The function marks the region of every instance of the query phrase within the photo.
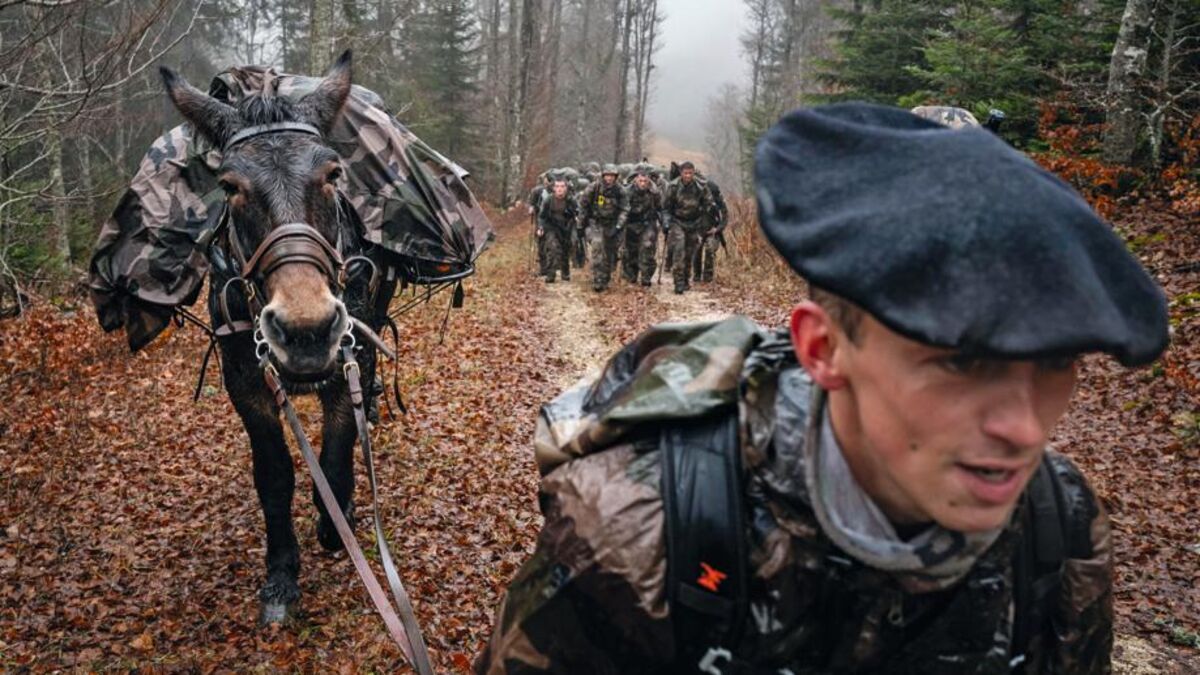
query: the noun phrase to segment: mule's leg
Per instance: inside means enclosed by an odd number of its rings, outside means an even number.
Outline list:
[[[299,553],[291,515],[291,505],[295,487],[294,470],[276,407],[260,377],[254,369],[241,372],[226,371],[226,381],[231,399],[249,435],[252,452],[254,482],[265,519],[267,539],[267,578],[259,594],[261,605],[260,619],[262,623],[283,622],[295,616],[299,608],[300,591],[297,581],[299,569]]]
[[[352,528],[354,524],[353,511],[353,492],[354,488],[353,459],[354,446],[357,438],[357,427],[346,383],[321,388],[320,395],[323,411],[322,446],[320,463],[336,499]],[[344,546],[314,486],[313,497],[319,513],[317,536],[319,543],[326,549],[332,551],[341,550]],[[364,370],[362,381],[369,384],[374,376]]]

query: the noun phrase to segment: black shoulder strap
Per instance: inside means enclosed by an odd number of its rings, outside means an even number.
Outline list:
[[[747,562],[742,478],[736,413],[725,412],[684,425],[672,425],[661,432],[662,490],[665,514],[667,551],[667,596],[675,632],[679,660],[695,658],[691,651],[714,647],[730,647],[740,634],[748,609]]]
[[[1024,517],[1021,538],[1014,556],[1014,614],[1011,652],[1013,656],[1014,672],[1023,672],[1021,664],[1034,636],[1041,634],[1047,629],[1048,613],[1060,588],[1063,565],[1070,555],[1068,548],[1068,536],[1071,514],[1057,473],[1050,465],[1051,460],[1048,454],[1042,461],[1031,480],[1023,498]]]

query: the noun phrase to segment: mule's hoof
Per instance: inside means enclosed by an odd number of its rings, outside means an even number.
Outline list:
[[[287,625],[297,621],[300,615],[300,602],[298,600],[291,602],[261,602],[260,607],[259,624],[264,627],[274,624]]]
[[[345,547],[332,521],[332,519],[326,516],[320,516],[317,526],[316,531],[318,541],[323,548],[328,551],[333,552],[342,551]],[[351,530],[353,531],[355,524],[353,505],[352,503],[346,510],[345,515]]]
[[[286,624],[299,617],[301,596],[299,588],[293,580],[280,577],[266,583],[260,591],[259,595],[260,605],[259,623],[264,626],[271,624]]]

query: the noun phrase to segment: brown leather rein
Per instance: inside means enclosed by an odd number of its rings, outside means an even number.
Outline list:
[[[352,316],[341,346],[342,372],[346,380],[370,485],[376,543],[392,595],[391,601],[379,583],[338,503],[285,390],[282,379],[269,357],[269,347],[259,326],[263,295],[260,281],[284,264],[303,263],[317,267],[329,281],[340,298],[348,280],[348,267],[356,261],[371,266],[369,292],[374,294],[378,283],[378,271],[371,258],[361,255],[346,257],[317,230],[307,223],[288,223],[273,228],[247,259],[227,213],[219,228],[224,228],[226,250],[238,266],[240,274],[226,282],[218,297],[218,310],[224,323],[212,332],[214,338],[245,332],[253,332],[256,353],[267,386],[291,427],[325,510],[329,515],[354,566],[391,637],[420,675],[433,675],[426,646],[408,595],[404,588],[386,541],[378,505],[377,485],[359,365],[354,353],[357,348],[354,335],[359,334],[394,361],[397,356],[372,329]],[[239,132],[225,147],[226,151],[244,140],[267,133],[296,132],[321,135],[310,125],[285,123],[251,128]],[[228,292],[234,283],[242,286],[250,313],[250,320],[234,320],[230,314],[227,299]]]

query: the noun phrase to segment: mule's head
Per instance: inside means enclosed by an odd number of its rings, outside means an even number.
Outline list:
[[[330,269],[338,242],[337,182],[342,170],[339,155],[323,141],[342,109],[351,88],[351,56],[347,50],[316,89],[296,103],[269,94],[248,96],[235,105],[226,104],[194,88],[175,72],[163,67],[161,71],[168,95],[194,130],[225,151],[217,177],[227,196],[232,228],[230,235],[253,267],[251,276],[264,293],[259,327],[276,363],[288,379],[303,381],[323,380],[333,372],[339,344],[349,325],[348,311],[336,293],[337,272]],[[316,127],[321,136],[301,131],[272,131],[227,145],[241,131],[287,121]],[[268,242],[262,264],[254,264],[253,257],[264,243],[294,231],[278,246]],[[312,234],[335,248],[325,248]]]

